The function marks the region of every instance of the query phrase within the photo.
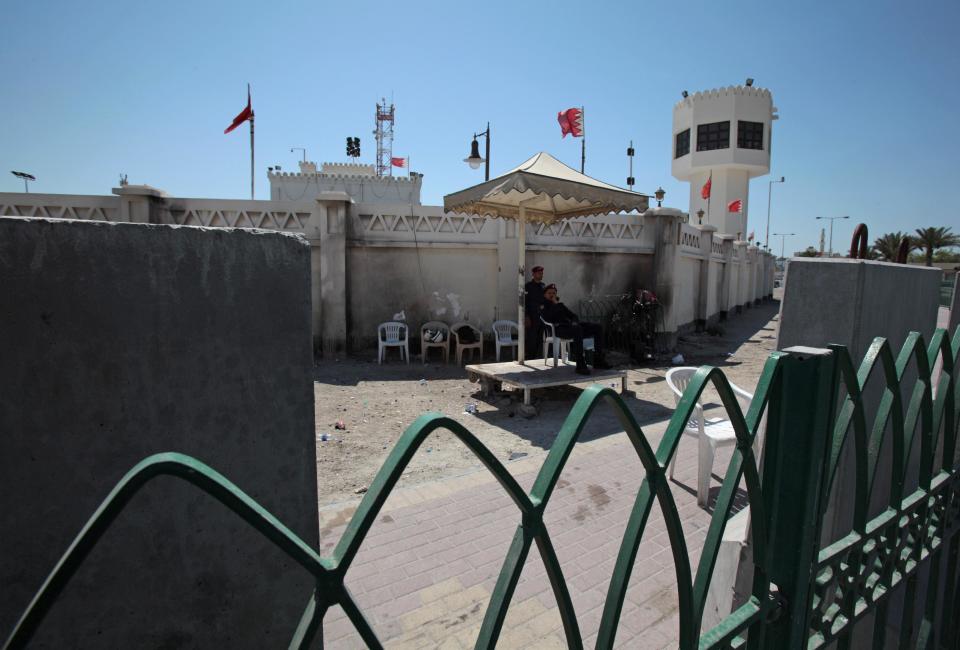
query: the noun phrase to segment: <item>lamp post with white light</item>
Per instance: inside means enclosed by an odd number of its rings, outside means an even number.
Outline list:
[[[29,193],[29,189],[28,184],[29,181],[35,181],[36,177],[28,173],[17,171],[10,171],[13,175],[23,180],[25,185],[25,193]]]
[[[849,219],[849,216],[831,217],[821,217],[819,216],[815,218],[818,220],[822,219],[826,219],[830,221],[830,230],[829,247],[829,251],[828,256],[832,258],[832,244],[833,226],[833,222],[838,219]]]
[[[765,245],[769,251],[770,224],[771,206],[772,185],[775,183],[785,183],[785,177],[781,176],[780,180],[773,180],[768,182],[768,210],[766,230]]]
[[[490,176],[490,125],[488,121],[486,131],[479,133],[475,133],[471,145],[471,151],[470,156],[464,159],[464,162],[468,163],[472,169],[478,169],[482,163],[485,163],[485,180],[489,180]],[[485,152],[486,156],[482,158],[479,153],[479,146],[476,138],[484,136],[486,140]]]
[[[785,245],[785,238],[788,236],[793,236],[797,233],[773,233],[774,236],[782,236],[781,254],[780,259],[782,260],[784,259]]]

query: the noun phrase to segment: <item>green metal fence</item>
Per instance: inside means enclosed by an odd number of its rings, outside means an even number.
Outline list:
[[[476,648],[494,648],[531,545],[536,543],[558,604],[568,645],[580,649],[583,635],[543,515],[565,464],[592,411],[603,401],[614,410],[646,471],[619,550],[602,615],[597,648],[612,648],[630,576],[649,514],[656,502],[665,518],[675,564],[680,608],[679,647],[810,649],[834,642],[841,648],[852,647],[856,623],[874,620],[868,643],[882,648],[889,629],[896,629],[898,647],[960,648],[955,619],[960,598],[960,472],[956,456],[960,387],[955,378],[960,329],[951,340],[939,329],[928,348],[919,334],[911,334],[896,359],[886,341],[877,339],[857,370],[843,346],[775,352],[766,361],[749,411],[744,415],[721,370],[704,366],[687,388],[660,443],[655,451],[618,394],[597,385],[583,392],[559,432],[529,494],[524,492],[496,457],[460,423],[438,414],[424,414],[405,431],[376,477],[331,556],[323,558],[225,477],[197,460],[173,452],[151,456],[134,467],[109,494],[62,557],[18,623],[5,647],[24,648],[76,569],[130,499],[146,483],[160,474],[180,477],[220,501],[287,554],[317,580],[289,647],[304,648],[322,634],[322,621],[329,608],[340,604],[366,644],[376,649],[382,646],[343,581],[380,509],[419,446],[435,429],[448,429],[473,451],[511,498],[522,515],[483,619]],[[737,440],[717,501],[699,563],[691,567],[678,512],[665,473],[701,392],[712,383],[733,423]],[[713,629],[700,633],[704,608],[723,533],[741,479],[746,483],[751,517],[753,580],[749,598]],[[856,460],[856,488],[852,531],[822,549],[820,543],[825,505],[848,438]],[[878,473],[879,450],[886,435],[892,445],[891,486],[883,513],[868,519],[868,506]],[[884,392],[870,430],[862,391],[875,372],[882,377]],[[919,435],[918,488],[904,494],[911,450]],[[752,449],[764,415],[767,426],[762,473]],[[905,595],[898,612],[891,605],[891,595],[899,591]],[[919,379],[902,388],[911,367]],[[930,376],[937,359],[941,365],[939,376]]]
[[[940,305],[946,307],[950,307],[952,301],[955,284],[960,276],[960,273],[954,273],[953,275],[942,280],[940,286]]]

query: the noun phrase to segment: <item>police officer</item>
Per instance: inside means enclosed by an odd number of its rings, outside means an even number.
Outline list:
[[[542,338],[542,325],[540,317],[544,299],[543,294],[545,286],[543,282],[544,267],[538,265],[531,269],[532,279],[525,286],[525,315],[524,326],[526,341],[525,346],[528,358],[540,358],[540,342]]]
[[[544,302],[542,306],[542,313],[544,321],[554,324],[557,336],[572,339],[571,352],[576,361],[575,372],[579,374],[590,374],[590,370],[586,363],[583,347],[583,339],[589,337],[594,338],[594,350],[595,354],[594,367],[600,369],[606,369],[610,367],[604,358],[603,329],[599,323],[580,321],[578,316],[559,301],[558,291],[556,285],[550,284],[544,289]]]

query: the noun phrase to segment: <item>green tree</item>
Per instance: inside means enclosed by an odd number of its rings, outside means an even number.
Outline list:
[[[934,262],[956,263],[960,262],[960,252],[945,250],[937,250],[934,255]]]
[[[916,236],[917,248],[925,250],[925,262],[926,266],[932,266],[934,252],[936,249],[956,246],[960,245],[960,237],[952,233],[950,227],[927,227],[929,228],[916,229],[917,237]]]
[[[807,249],[797,254],[798,257],[819,257],[819,253],[813,246],[809,246]]]
[[[908,237],[907,233],[898,231],[894,233],[888,233],[875,240],[874,249],[881,259],[892,262],[896,261],[899,249],[903,238]],[[917,248],[915,240],[911,239],[910,249]]]

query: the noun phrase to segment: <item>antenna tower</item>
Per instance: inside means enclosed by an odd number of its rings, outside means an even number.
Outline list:
[[[374,132],[377,144],[376,173],[378,177],[392,176],[392,166],[391,162],[395,115],[395,106],[391,103],[388,108],[384,97],[376,106],[376,128]]]

